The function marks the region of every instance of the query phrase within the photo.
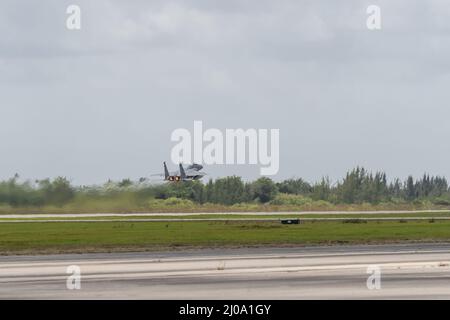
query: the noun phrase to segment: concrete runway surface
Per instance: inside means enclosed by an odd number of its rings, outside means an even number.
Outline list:
[[[188,250],[173,252],[51,255],[47,256],[0,256],[0,298],[5,299],[192,299],[405,299],[450,299],[450,244],[398,244],[394,245],[369,245],[289,248],[256,248]],[[66,284],[68,276],[66,267],[77,264],[81,270],[81,290],[68,290]],[[377,266],[381,273],[381,289],[367,289],[368,266]]]
[[[261,216],[292,215],[309,215],[313,214],[342,215],[342,214],[349,215],[353,214],[357,215],[364,214],[403,214],[426,213],[448,213],[450,210],[381,210],[379,211],[305,211],[273,212],[217,212],[183,213],[106,213],[76,213],[72,214],[66,213],[40,214],[1,214],[0,218],[26,219],[33,218],[74,218],[97,217],[122,217],[139,216],[143,217],[148,216],[148,217],[157,216],[190,216],[194,215],[198,216],[205,215],[246,215],[250,216],[254,215]]]

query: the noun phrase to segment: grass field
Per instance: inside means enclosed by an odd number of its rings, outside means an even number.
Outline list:
[[[450,241],[450,221],[390,222],[347,223],[341,222],[307,222],[297,225],[285,225],[275,222],[238,222],[149,222],[139,223],[117,222],[82,223],[81,222],[0,224],[0,254],[13,254],[83,252],[132,251],[170,249],[194,247],[252,246],[268,246],[328,244],[373,243],[419,241]]]

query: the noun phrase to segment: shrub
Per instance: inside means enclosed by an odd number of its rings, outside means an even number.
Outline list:
[[[186,199],[182,199],[174,197],[171,197],[167,199],[162,201],[164,206],[168,206],[187,207],[193,207],[194,205],[194,203],[190,200]]]
[[[296,206],[311,205],[313,201],[312,200],[311,198],[300,195],[281,193],[279,193],[275,198],[275,199],[270,202],[270,204],[275,205],[289,205]]]

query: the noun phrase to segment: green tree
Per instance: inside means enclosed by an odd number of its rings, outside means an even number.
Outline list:
[[[259,179],[252,183],[251,187],[251,191],[253,196],[253,199],[257,199],[262,203],[266,203],[274,199],[278,191],[276,185],[270,178],[264,177],[259,178]]]
[[[69,180],[64,177],[58,177],[51,181],[48,179],[42,180],[38,182],[40,188],[44,195],[45,202],[49,204],[53,204],[61,206],[66,203],[73,199],[75,195],[75,190],[71,185]]]
[[[407,200],[411,201],[415,199],[416,199],[417,195],[416,191],[416,187],[414,183],[414,180],[412,176],[408,176],[406,183],[405,190],[405,196]]]

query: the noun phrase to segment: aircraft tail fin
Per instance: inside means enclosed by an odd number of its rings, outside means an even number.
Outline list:
[[[186,177],[186,174],[184,169],[181,163],[179,165],[180,176],[183,181]]]
[[[166,181],[169,177],[169,175],[170,175],[166,165],[166,162],[162,163],[164,164],[164,173],[165,179]]]

